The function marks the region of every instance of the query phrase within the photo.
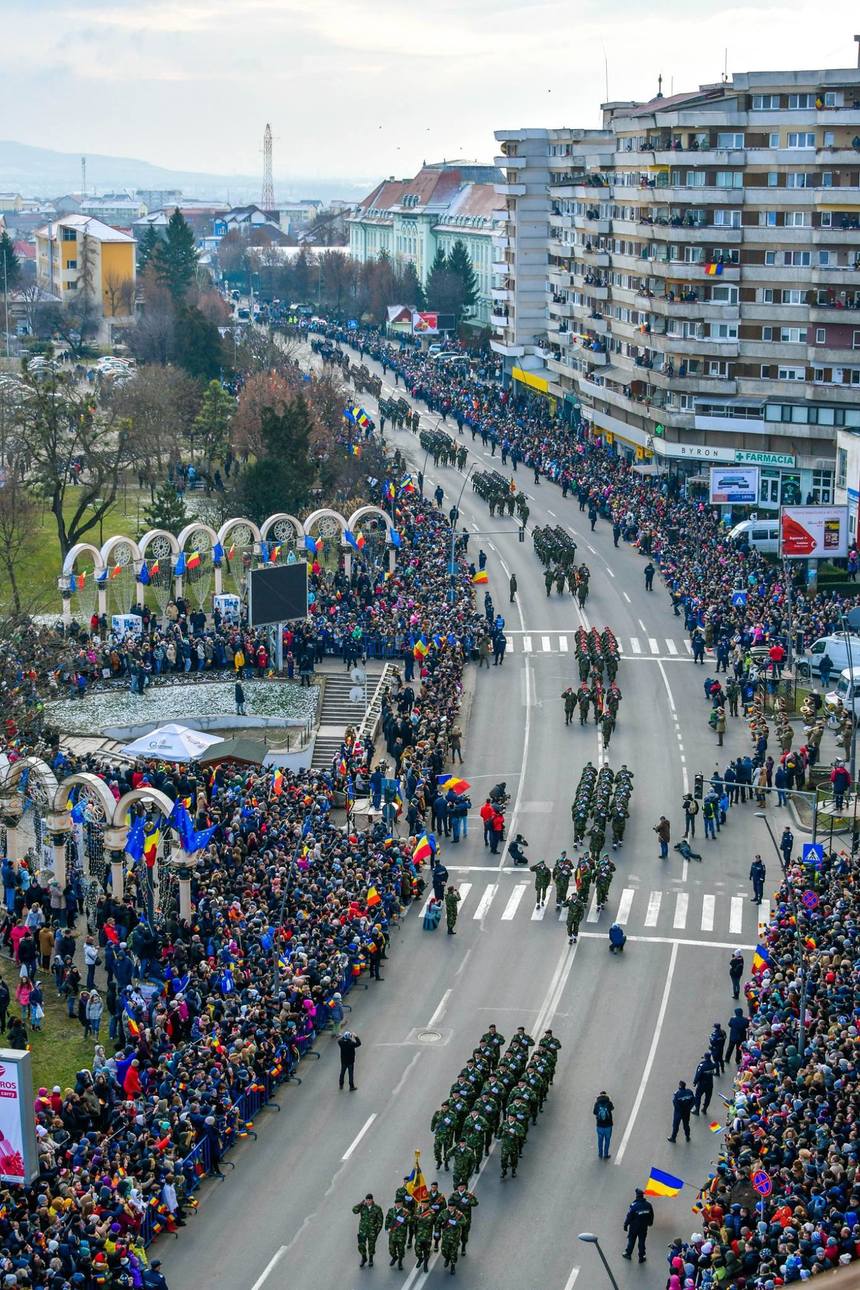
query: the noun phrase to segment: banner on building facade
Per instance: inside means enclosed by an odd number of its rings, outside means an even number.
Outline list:
[[[39,1175],[33,1109],[32,1060],[30,1052],[25,1050],[0,1049],[0,1183],[25,1185],[33,1182]]]
[[[710,504],[744,504],[757,503],[759,495],[759,468],[752,466],[711,466],[710,471]]]
[[[783,506],[780,511],[780,557],[790,559],[808,558],[817,559],[837,559],[847,557],[849,537],[848,510],[847,506]]]
[[[438,322],[438,314],[435,312],[428,312],[412,311],[412,328],[414,334],[438,334],[439,329]]]

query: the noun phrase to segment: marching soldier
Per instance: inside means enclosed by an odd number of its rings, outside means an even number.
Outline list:
[[[434,1248],[437,1252],[439,1248],[440,1226],[440,1220],[446,1208],[446,1198],[439,1188],[437,1181],[431,1183],[427,1198],[425,1202],[433,1216],[433,1226]]]
[[[569,946],[577,942],[580,923],[586,908],[581,896],[578,892],[567,902],[567,915],[566,924]]]
[[[591,699],[591,694],[584,678],[577,694],[577,701],[579,706],[580,724],[583,725],[588,723],[588,712]]]
[[[445,893],[445,904],[447,931],[448,934],[456,934],[455,927],[458,915],[458,905],[461,899],[458,889],[452,884]]]
[[[453,1208],[449,1205],[445,1211],[441,1227],[441,1245],[445,1268],[450,1268],[451,1275],[455,1275],[462,1234],[465,1224],[465,1218],[459,1208]]]
[[[563,850],[552,871],[552,877],[556,890],[556,910],[560,911],[567,899],[569,885],[573,870],[572,862],[568,859],[566,850]]]
[[[596,880],[597,908],[599,913],[605,909],[615,867],[614,863],[609,860],[608,856],[604,856],[597,869]]]
[[[536,908],[541,908],[546,903],[546,895],[551,879],[551,872],[549,868],[542,859],[537,864],[530,866],[530,869],[535,875]]]
[[[388,1239],[391,1268],[397,1263],[398,1269],[403,1270],[403,1258],[405,1254],[410,1215],[403,1203],[397,1202],[389,1209],[385,1219],[384,1226],[389,1235]]]
[[[467,1145],[472,1151],[475,1157],[476,1168],[480,1166],[483,1156],[489,1124],[477,1108],[473,1107],[466,1119],[463,1130],[463,1135]]]
[[[428,1195],[428,1199],[419,1203],[414,1219],[415,1233],[415,1252],[417,1259],[417,1267],[425,1272],[429,1271],[429,1261],[437,1219],[438,1210],[434,1210]],[[445,1200],[440,1195],[439,1199],[443,1205]]]
[[[505,1043],[505,1039],[497,1030],[495,1023],[491,1023],[487,1032],[482,1036],[480,1041],[482,1046],[488,1046],[493,1052],[493,1056],[491,1060],[491,1069],[495,1069],[498,1065],[501,1051]]]
[[[361,1256],[360,1267],[364,1267],[368,1263],[372,1268],[376,1244],[379,1234],[383,1227],[383,1215],[381,1207],[374,1202],[373,1194],[368,1193],[364,1200],[353,1206],[352,1213],[359,1215],[359,1225],[357,1237],[358,1249]]]
[[[464,1223],[460,1230],[461,1246],[461,1253],[465,1255],[471,1227],[472,1217],[472,1210],[478,1206],[479,1202],[473,1193],[467,1189],[466,1185],[462,1183],[448,1198],[448,1210],[457,1209],[463,1215]]]
[[[603,715],[601,723],[601,732],[605,749],[609,747],[612,732],[616,724],[616,720],[611,710],[606,710]]]
[[[563,691],[561,696],[564,704],[565,722],[566,726],[571,724],[576,706],[576,694],[570,686]]]
[[[510,1114],[506,1118],[501,1127],[501,1178],[506,1179],[509,1167],[513,1178],[515,1178],[521,1148],[526,1136],[526,1129],[517,1120],[514,1115]]]
[[[475,1155],[462,1135],[451,1157],[453,1169],[453,1177],[455,1190],[461,1182],[468,1183],[477,1166]]]
[[[448,1171],[450,1155],[453,1147],[454,1137],[457,1126],[456,1117],[452,1111],[449,1101],[446,1099],[432,1117],[430,1128],[434,1135],[434,1155],[437,1169],[441,1169],[444,1161],[444,1168]]]
[[[547,568],[544,577],[547,598],[549,598],[551,594],[554,578],[554,574],[552,568]]]

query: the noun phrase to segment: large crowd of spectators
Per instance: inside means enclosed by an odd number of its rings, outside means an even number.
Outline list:
[[[105,1020],[91,1067],[79,1071],[72,1086],[39,1089],[35,1106],[40,1176],[32,1187],[5,1188],[0,1195],[0,1283],[50,1290],[148,1284],[146,1245],[155,1233],[183,1226],[201,1176],[220,1173],[225,1151],[248,1132],[251,1117],[325,1029],[342,1024],[347,990],[367,972],[375,976],[401,911],[424,886],[412,852],[436,795],[436,777],[445,766],[460,707],[463,669],[479,625],[466,558],[448,571],[450,532],[441,512],[416,494],[402,494],[393,505],[402,546],[393,574],[356,555],[351,575],[314,566],[312,611],[289,642],[304,650],[328,637],[349,657],[359,657],[369,636],[396,645],[404,665],[385,694],[380,721],[389,761],[380,765],[370,741],[347,735],[330,771],[273,772],[232,765],[177,767],[153,761],[128,766],[48,748],[61,774],[88,768],[106,779],[114,795],[149,784],[186,803],[198,831],[217,826],[192,875],[193,918],[179,920],[174,879],[164,874],[159,911],[150,916],[152,874],[143,860],[129,872],[122,901],[111,895],[108,865],[101,868],[102,888],[91,902],[74,877],[63,891],[41,886],[36,863],[4,867],[4,942],[25,977],[70,998],[69,1014],[104,972]],[[70,643],[24,628],[5,652],[5,679],[40,696],[48,691],[50,667],[39,667],[38,645],[46,640],[52,666]],[[344,791],[349,805],[362,787],[386,806],[364,830],[332,813]],[[7,755],[46,750],[20,732],[7,733]],[[33,1014],[14,1017],[16,1043],[26,1042]],[[81,981],[78,939],[84,939],[88,980]]]

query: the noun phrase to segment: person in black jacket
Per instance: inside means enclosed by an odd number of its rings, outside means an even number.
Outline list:
[[[646,1199],[642,1190],[637,1188],[635,1192],[635,1198],[628,1209],[624,1224],[624,1231],[628,1233],[627,1247],[622,1257],[628,1260],[632,1259],[632,1252],[638,1239],[638,1258],[640,1264],[646,1262],[646,1240],[648,1228],[654,1223],[654,1212],[650,1202]]]
[[[716,1069],[709,1050],[703,1056],[697,1066],[694,1076],[695,1102],[692,1113],[697,1115],[702,1111],[707,1112],[713,1094],[714,1080]]]
[[[730,1061],[734,1052],[736,1063],[740,1064],[741,1054],[741,1046],[745,1039],[749,1026],[749,1022],[739,1007],[734,1012],[728,1023],[729,1044],[726,1053],[726,1064]]]
[[[733,998],[737,1000],[740,996],[740,991],[744,968],[744,960],[742,952],[739,948],[733,951],[729,966],[729,973],[732,986]]]
[[[350,1091],[355,1091],[354,1072],[355,1057],[357,1048],[361,1046],[361,1039],[350,1031],[345,1031],[338,1041],[340,1052],[341,1064],[339,1080],[339,1087],[342,1091],[344,1084],[344,1076],[348,1075]]]
[[[605,1090],[602,1090],[596,1099],[593,1109],[593,1114],[595,1118],[599,1159],[606,1159],[610,1157],[609,1148],[612,1134],[614,1105]]]
[[[687,1086],[685,1081],[681,1080],[673,1096],[673,1112],[672,1131],[667,1140],[673,1143],[677,1141],[677,1134],[679,1127],[683,1126],[686,1140],[690,1142],[690,1116],[695,1100],[695,1095]]]

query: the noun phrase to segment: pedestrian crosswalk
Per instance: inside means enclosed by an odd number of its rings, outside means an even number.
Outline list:
[[[574,653],[575,645],[574,633],[510,630],[506,629],[507,653],[540,654]],[[618,637],[620,657],[625,658],[689,658],[692,654],[692,647],[689,639],[680,639],[632,636],[634,637]]]
[[[770,918],[770,902],[764,899],[758,907],[747,896],[682,889],[668,891],[618,885],[613,885],[606,911],[598,912],[595,892],[591,897],[584,923],[606,926],[615,921],[632,932],[641,927],[660,935],[705,933],[757,941]],[[556,916],[554,887],[550,888],[546,904],[536,908],[533,883],[527,881],[508,883],[506,874],[499,874],[499,880],[483,883],[457,882],[460,898],[458,918],[479,921],[495,918],[509,923],[516,919],[538,921],[557,916],[560,922],[566,919],[565,909]]]

